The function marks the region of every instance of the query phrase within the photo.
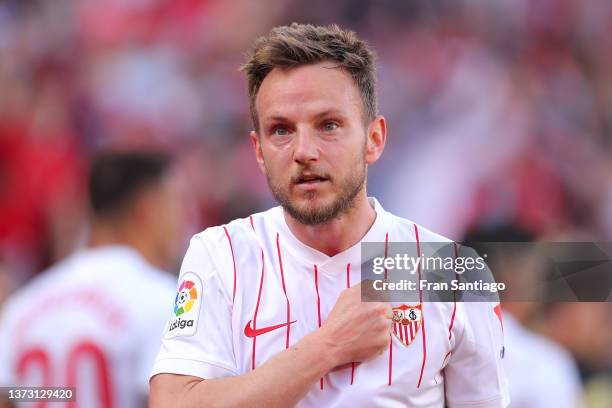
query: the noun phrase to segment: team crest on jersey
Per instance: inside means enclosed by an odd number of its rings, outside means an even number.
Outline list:
[[[166,338],[170,338],[180,336],[190,336],[196,333],[197,323],[199,315],[202,292],[202,287],[201,282],[197,275],[191,272],[187,272],[181,277],[181,281],[179,285],[175,299],[173,310],[167,329]]]
[[[393,335],[403,344],[407,347],[411,344],[416,337],[421,326],[422,318],[422,308],[420,304],[415,306],[403,305],[392,309],[393,313]]]

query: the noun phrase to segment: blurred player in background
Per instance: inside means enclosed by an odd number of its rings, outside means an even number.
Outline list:
[[[157,153],[126,153],[101,154],[93,163],[89,183],[92,217],[91,233],[88,248],[80,250],[40,275],[9,298],[3,310],[0,326],[0,386],[75,386],[77,407],[145,407],[148,390],[148,379],[154,357],[159,347],[159,335],[163,329],[173,297],[175,278],[158,268],[167,265],[178,230],[176,200],[170,157]]]
[[[523,243],[534,242],[535,237],[527,231],[515,225],[501,225],[493,227],[484,227],[471,231],[465,238],[469,245],[479,249],[479,253],[489,254],[488,263],[495,275],[496,281],[506,283],[507,287],[501,294],[503,309],[504,337],[506,346],[504,364],[509,378],[510,408],[578,408],[583,406],[583,391],[576,362],[568,350],[552,339],[546,337],[532,329],[535,322],[539,320],[544,310],[545,282],[546,265],[536,253],[535,244],[531,246],[510,244],[501,249],[488,246],[479,247],[479,243]],[[579,319],[565,319],[577,327]]]

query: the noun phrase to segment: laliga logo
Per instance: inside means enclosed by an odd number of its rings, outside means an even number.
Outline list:
[[[177,317],[187,312],[192,308],[194,303],[197,298],[197,291],[194,282],[188,280],[184,280],[181,284],[178,290],[175,300],[174,313]]]
[[[187,336],[195,334],[200,306],[200,300],[198,296],[202,296],[202,291],[199,279],[193,272],[187,272],[178,289],[167,333],[165,338],[170,338],[176,336]]]

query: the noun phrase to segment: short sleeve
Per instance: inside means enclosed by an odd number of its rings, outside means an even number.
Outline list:
[[[501,318],[501,308],[498,303],[484,302],[462,302],[457,304],[457,315],[456,324],[453,329],[455,336],[455,342],[448,364],[444,369],[446,386],[446,395],[447,403],[450,408],[497,408],[506,407],[509,403],[509,395],[507,381],[502,361],[505,353],[503,337],[503,326]]]
[[[162,340],[161,349],[155,362],[151,376],[161,373],[169,373],[195,376],[206,379],[237,375],[232,339],[231,316],[232,306],[230,298],[219,277],[206,242],[207,236],[203,233],[193,236],[181,267],[176,296]]]

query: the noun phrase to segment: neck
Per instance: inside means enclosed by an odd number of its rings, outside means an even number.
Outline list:
[[[354,206],[341,215],[325,223],[316,225],[306,225],[299,222],[292,217],[285,210],[284,214],[287,225],[296,238],[306,245],[323,253],[329,256],[333,256],[351,247],[360,241],[371,227],[376,219],[376,213],[369,203],[364,188],[355,198]]]
[[[121,245],[130,247],[137,251],[149,264],[156,266],[161,267],[163,262],[159,258],[156,253],[155,248],[142,238],[141,234],[136,233],[133,228],[124,227],[108,223],[94,222],[87,247],[94,248],[110,245]]]

